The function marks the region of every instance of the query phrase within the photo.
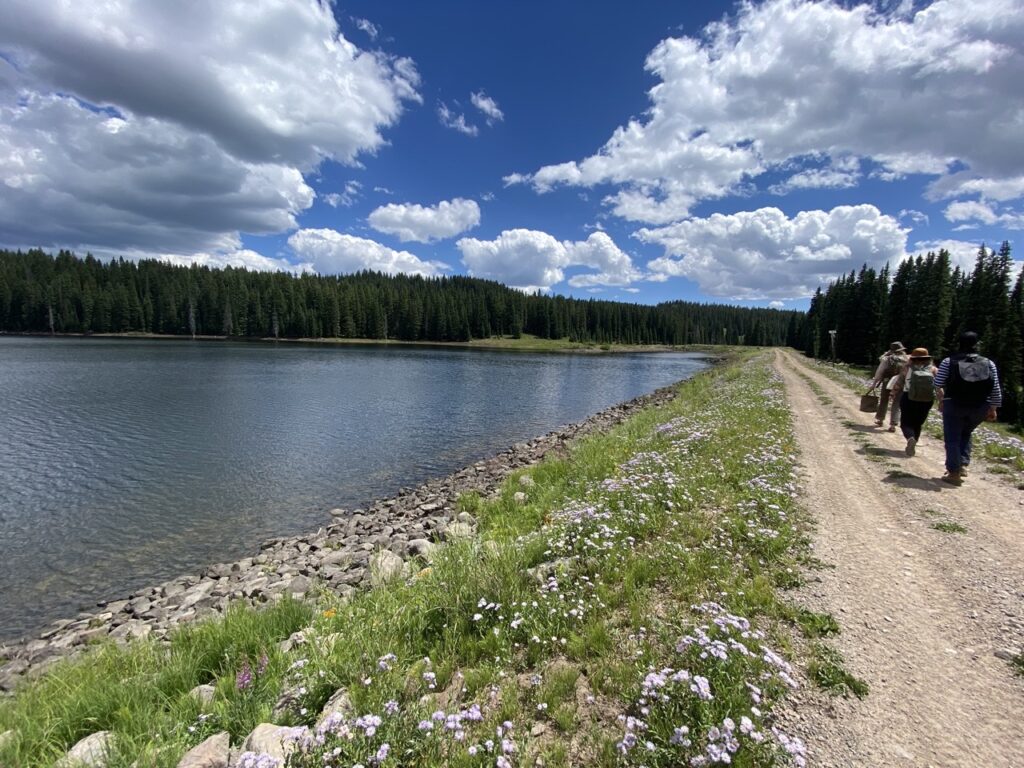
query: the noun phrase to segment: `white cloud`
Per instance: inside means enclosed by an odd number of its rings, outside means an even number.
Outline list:
[[[778,300],[774,300],[769,303],[769,307],[776,309],[783,309],[785,305],[783,301]]]
[[[122,254],[127,258],[155,258],[182,266],[207,266],[213,268],[233,267],[246,269],[252,271],[275,272],[285,272],[295,274],[314,271],[312,263],[293,264],[285,259],[268,257],[247,248],[221,253],[196,253],[187,255],[173,254],[136,254],[130,253]]]
[[[1009,229],[1024,229],[1024,214],[1012,211],[997,211],[997,206],[987,202],[977,201],[958,201],[949,204],[944,211],[945,218],[952,223],[967,222],[956,229],[965,228],[970,228],[978,224],[989,225],[999,225]]]
[[[927,225],[929,224],[929,216],[923,212],[913,209],[902,209],[898,215],[898,219],[908,218],[916,225],[922,224]]]
[[[495,240],[484,241],[473,238],[462,238],[456,243],[462,254],[462,261],[472,275],[501,282],[527,291],[548,290],[565,279],[564,269],[575,266],[588,267],[599,272],[574,275],[568,282],[574,287],[623,286],[643,278],[643,273],[636,269],[628,255],[621,251],[605,232],[594,232],[584,241],[559,241],[547,233],[533,230],[516,229],[503,231]]]
[[[59,0],[9,0],[0,29],[0,175],[0,229],[7,240],[80,250],[225,254],[238,251],[242,233],[269,234],[296,228],[296,216],[311,205],[314,195],[302,176],[327,158],[352,164],[384,143],[382,131],[397,122],[407,101],[418,101],[418,75],[411,61],[361,50],[340,35],[331,4],[317,0],[228,0],[211,4],[174,4],[138,0],[70,5]]]
[[[426,207],[416,204],[388,204],[377,208],[368,216],[368,222],[372,228],[380,232],[393,235],[403,242],[413,241],[426,243],[455,236],[478,225],[480,221],[480,208],[474,200],[456,198],[450,201],[443,201],[432,207]]]
[[[496,102],[493,98],[489,97],[482,91],[471,93],[471,103],[486,116],[489,126],[491,123],[504,120],[504,115]]]
[[[460,113],[456,114],[443,102],[440,102],[437,111],[438,116],[441,124],[448,128],[455,130],[465,135],[474,137],[478,135],[479,129],[474,125],[468,124],[464,114]]]
[[[297,255],[310,263],[314,270],[322,274],[346,274],[366,270],[378,271],[388,274],[408,274],[426,276],[437,276],[449,268],[446,264],[436,261],[426,261],[406,251],[396,251],[372,240],[341,233],[331,229],[301,229],[290,236],[288,242]]]
[[[380,29],[370,21],[364,18],[353,18],[353,22],[357,28],[364,32],[371,40],[375,41],[380,33]]]
[[[296,227],[296,216],[311,205],[315,196],[297,169],[283,165],[242,161],[225,152],[211,139],[159,118],[117,118],[85,108],[72,98],[26,94],[18,105],[0,105],[0,227],[5,242],[95,250],[187,253],[232,251],[240,247],[240,233],[269,234]]]
[[[661,81],[649,91],[651,106],[645,117],[618,128],[596,155],[542,168],[530,175],[510,174],[505,183],[528,181],[541,193],[559,185],[592,186],[609,182],[624,187],[605,199],[619,217],[660,224],[684,217],[697,201],[726,196],[767,169],[778,169],[798,158],[865,158],[880,166],[876,172],[891,175],[922,173],[940,176],[939,187],[954,195],[977,184],[1009,194],[1024,176],[1024,153],[1019,152],[1020,116],[1024,107],[1024,8],[1020,0],[937,0],[912,14],[907,6],[885,15],[868,4],[842,5],[830,1],[772,0],[741,4],[736,14],[706,28],[702,36],[664,39],[649,55],[645,67]],[[966,171],[944,177],[955,163]]]
[[[855,170],[840,169],[832,167],[821,168],[809,169],[798,172],[782,182],[769,187],[769,192],[776,195],[784,195],[794,190],[801,189],[832,188],[837,189],[855,187],[860,179],[860,173]]]
[[[225,0],[211,4],[148,2],[137,0],[82,5],[53,0],[8,0],[0,33],[0,49],[13,58],[32,89],[72,93],[93,104],[110,105],[122,111],[177,123],[188,131],[207,135],[232,155],[254,162],[284,162],[305,169],[327,157],[346,163],[383,145],[381,130],[397,122],[405,100],[418,101],[419,78],[410,61],[361,50],[341,35],[330,4],[316,0]]]
[[[665,255],[650,262],[647,269],[666,275],[685,277],[698,283],[702,291],[711,296],[736,299],[790,299],[810,296],[817,287],[865,264],[878,268],[890,262],[895,263],[904,256],[907,231],[893,218],[883,214],[872,205],[839,206],[829,211],[804,211],[791,218],[775,207],[728,215],[717,214],[701,219],[692,219],[657,229],[641,229],[635,235],[642,241],[664,246]]]
[[[324,196],[324,200],[333,207],[351,207],[358,200],[362,186],[361,182],[351,180],[345,183],[343,190],[339,193],[329,193]]]

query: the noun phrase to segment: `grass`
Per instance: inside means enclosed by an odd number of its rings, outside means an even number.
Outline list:
[[[0,707],[0,730],[14,729],[16,740],[0,751],[0,765],[48,766],[82,736],[106,728],[116,735],[112,766],[174,767],[185,752],[210,734],[226,729],[236,745],[253,726],[273,717],[280,723],[311,726],[327,699],[344,687],[356,713],[381,717],[370,733],[365,721],[347,720],[351,740],[327,733],[325,746],[310,742],[291,761],[293,768],[321,766],[324,749],[339,748],[338,764],[370,763],[387,742],[394,765],[493,765],[498,748],[517,763],[671,766],[716,749],[733,723],[738,747],[731,760],[740,767],[785,764],[785,752],[767,717],[792,683],[793,627],[810,638],[830,635],[839,630],[833,617],[793,609],[783,591],[800,583],[801,563],[810,557],[803,515],[795,502],[794,443],[782,386],[764,356],[748,354],[681,385],[681,396],[665,407],[647,409],[612,431],[576,443],[568,457],[529,469],[532,485],[511,476],[494,499],[465,495],[458,505],[478,518],[480,537],[445,545],[415,578],[357,595],[347,603],[325,591],[316,607],[283,601],[262,611],[244,610],[175,634],[170,645],[105,646],[31,681]],[[204,708],[187,693],[199,682],[216,686],[212,703]],[[309,639],[285,654],[276,643],[300,627]],[[759,738],[737,729],[742,720]]]
[[[1013,657],[1010,663],[1018,675],[1024,676],[1024,652],[1023,652]]]
[[[820,643],[812,646],[812,659],[808,667],[808,674],[812,681],[819,687],[835,696],[852,694],[859,698],[863,698],[869,694],[869,687],[867,683],[854,676],[845,669],[843,656],[835,649]]]
[[[936,530],[948,533],[967,533],[967,528],[957,523],[949,521],[939,521],[941,522],[932,523],[930,527]]]

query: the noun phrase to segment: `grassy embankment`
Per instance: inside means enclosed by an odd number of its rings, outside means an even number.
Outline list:
[[[1019,488],[1024,488],[1024,443],[1018,429],[1011,425],[995,422],[985,422],[976,429],[973,436],[974,458],[981,457],[986,461],[990,471],[1007,476]],[[865,382],[871,378],[873,370],[841,364],[834,365],[821,361],[814,361],[813,365],[816,370],[828,376],[850,390],[852,396],[858,396],[866,391]],[[942,443],[942,427],[941,416],[937,408],[933,407],[924,426],[924,433]]]
[[[175,766],[183,753],[212,733],[227,729],[236,745],[256,724],[267,720],[283,689],[292,691],[294,703],[279,721],[311,726],[333,691],[344,686],[352,703],[351,717],[331,719],[321,739],[306,735],[288,765],[504,766],[615,765],[669,766],[727,754],[735,766],[763,766],[801,762],[802,745],[773,728],[771,711],[796,676],[787,662],[807,641],[839,630],[831,618],[794,608],[784,597],[809,559],[795,495],[790,417],[780,384],[763,355],[745,354],[680,386],[683,394],[667,407],[646,410],[608,434],[584,439],[565,460],[548,461],[507,482],[498,499],[462,498],[461,505],[479,519],[478,536],[440,547],[412,579],[369,591],[344,604],[325,592],[314,609],[287,601],[262,612],[239,610],[228,618],[178,632],[168,648],[149,643],[101,647],[85,658],[62,664],[0,706],[0,730],[13,729],[17,736],[0,753],[0,766],[44,766],[89,732],[113,730],[118,753],[110,765]],[[836,657],[816,639],[811,645],[811,678],[834,690],[854,689]],[[308,641],[285,653],[276,642],[308,624]],[[212,703],[202,706],[187,691],[209,681],[217,687]]]

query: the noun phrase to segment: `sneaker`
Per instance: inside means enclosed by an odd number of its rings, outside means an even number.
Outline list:
[[[879,427],[883,426],[883,420],[881,419],[876,419],[874,422],[875,426]]]
[[[947,472],[941,477],[942,481],[955,486],[960,486],[964,483],[960,472]]]
[[[894,425],[890,425],[887,431],[891,433],[895,432],[896,430],[896,426]]]
[[[906,447],[905,452],[908,457],[914,457],[916,450],[916,439],[912,437],[907,439]]]

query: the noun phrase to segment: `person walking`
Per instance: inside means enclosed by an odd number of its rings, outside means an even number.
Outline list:
[[[879,363],[873,378],[868,382],[869,390],[881,385],[879,400],[875,415],[875,425],[880,427],[884,424],[892,393],[888,386],[892,378],[899,374],[908,361],[905,348],[900,341],[895,341],[890,344],[889,350],[879,357]],[[889,431],[895,432],[898,413],[890,413],[889,423]]]
[[[942,414],[946,472],[942,480],[953,485],[961,486],[971,460],[972,444],[971,437],[973,432],[982,421],[995,421],[998,409],[1002,404],[1002,394],[996,366],[992,361],[978,354],[978,333],[969,331],[961,334],[958,340],[958,351],[942,360],[934,377],[934,385],[939,401],[939,409]]]
[[[906,442],[905,453],[909,458],[915,455],[917,443],[920,439],[922,427],[932,406],[935,397],[934,386],[934,377],[937,371],[928,350],[922,347],[913,349],[910,354],[909,361],[899,375],[896,387],[900,390],[900,408],[899,425]]]

